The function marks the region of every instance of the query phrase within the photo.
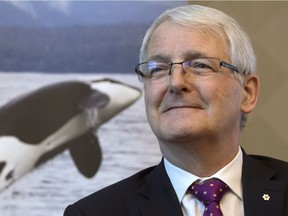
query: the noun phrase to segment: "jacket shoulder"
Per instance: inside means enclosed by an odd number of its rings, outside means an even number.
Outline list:
[[[281,160],[265,156],[257,155],[248,155],[253,158],[259,162],[263,165],[275,171],[277,175],[277,178],[284,178],[288,180],[288,162]]]
[[[135,200],[138,199],[138,195],[140,190],[146,182],[152,172],[156,166],[154,166],[143,170],[129,177],[111,185],[106,187],[83,198],[72,205],[74,209],[76,208],[86,216],[91,215],[127,215],[138,215],[134,212],[138,211]]]

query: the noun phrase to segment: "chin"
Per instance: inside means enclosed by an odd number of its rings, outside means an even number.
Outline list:
[[[193,132],[189,131],[186,132],[182,130],[178,130],[180,131],[169,131],[169,132],[162,135],[164,141],[165,140],[169,142],[179,142],[183,141],[192,140],[194,136],[193,134],[194,134]]]

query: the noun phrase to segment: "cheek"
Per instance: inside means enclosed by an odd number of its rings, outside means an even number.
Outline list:
[[[144,99],[146,111],[148,111],[151,107],[154,102],[152,102],[156,99],[155,98],[153,94],[153,91],[145,89],[144,92]]]
[[[220,111],[227,112],[237,109],[240,111],[241,99],[241,88],[239,84],[239,83],[232,82],[228,80],[222,80],[222,82],[217,83],[213,86],[209,86],[209,89],[213,89],[210,91],[200,91],[204,93],[201,95],[205,102],[210,105],[210,112],[214,112],[216,110]]]
[[[156,99],[157,95],[155,95],[154,91],[149,90],[145,90],[144,97],[145,106],[146,116],[149,124],[152,130],[156,135],[158,130],[159,114],[158,102]]]
[[[233,112],[236,114],[237,114],[239,110],[240,113],[241,101],[241,91],[240,86],[233,84],[235,85],[230,85],[226,83],[220,89],[216,89],[215,94],[217,95],[213,98],[218,98],[218,105],[220,109],[225,112]]]
[[[148,119],[149,119],[154,112],[154,116],[158,108],[156,107],[159,107],[159,103],[161,102],[160,97],[158,94],[158,90],[147,85],[144,89],[144,95],[145,107]]]
[[[158,109],[163,99],[164,95],[166,91],[166,90],[165,86],[159,85],[161,84],[152,86],[148,84],[145,84],[144,89],[144,95],[145,105],[146,109]]]

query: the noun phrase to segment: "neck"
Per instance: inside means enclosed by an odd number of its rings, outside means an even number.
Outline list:
[[[180,143],[175,144],[167,143],[163,143],[159,142],[161,151],[164,157],[170,162],[180,168],[197,176],[202,177],[208,177],[212,175],[218,171],[226,165],[233,160],[233,158],[237,155],[239,148],[238,142],[227,143],[223,142],[220,143],[214,142]]]

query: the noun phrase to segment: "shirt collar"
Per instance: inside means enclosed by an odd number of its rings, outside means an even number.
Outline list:
[[[179,201],[181,203],[183,199],[188,187],[194,182],[198,179],[204,180],[210,178],[214,177],[220,179],[227,184],[233,193],[236,194],[239,199],[243,200],[242,189],[241,178],[242,174],[243,154],[241,149],[239,146],[239,151],[233,160],[228,164],[213,175],[206,178],[201,178],[186,171],[177,167],[169,162],[168,160],[164,158],[164,165],[171,182],[176,193]]]

